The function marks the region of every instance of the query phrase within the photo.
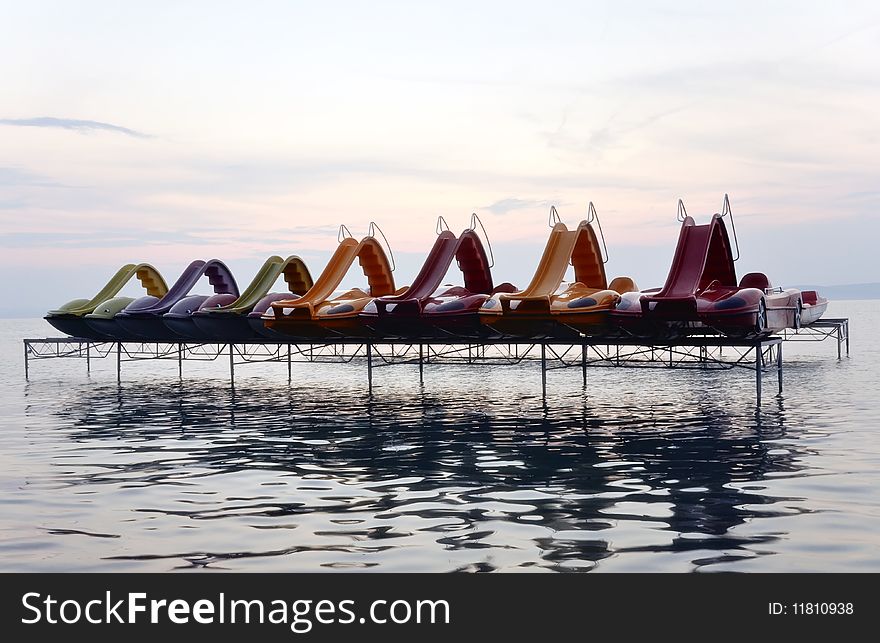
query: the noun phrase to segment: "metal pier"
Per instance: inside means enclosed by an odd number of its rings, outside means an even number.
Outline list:
[[[184,377],[184,362],[195,361],[210,362],[228,358],[230,384],[234,387],[236,366],[245,364],[275,362],[286,363],[288,382],[292,379],[292,362],[366,363],[368,390],[372,393],[375,369],[398,364],[418,364],[420,384],[424,382],[426,364],[492,364],[505,365],[540,362],[542,394],[547,395],[547,371],[564,368],[580,368],[583,386],[587,385],[589,367],[726,370],[749,370],[755,373],[756,401],[760,406],[765,374],[776,374],[779,394],[783,387],[783,343],[790,341],[814,341],[837,340],[839,359],[849,354],[849,319],[823,319],[806,328],[785,331],[778,336],[744,339],[737,339],[716,335],[698,335],[667,341],[631,338],[517,339],[485,339],[468,341],[444,339],[383,340],[379,343],[360,339],[346,339],[309,343],[258,341],[233,343],[161,342],[106,342],[74,338],[23,339],[25,378],[30,377],[31,361],[60,358],[84,358],[88,374],[94,359],[115,358],[117,381],[122,381],[122,364],[147,360],[172,360],[177,362],[179,379]]]
[[[780,336],[786,341],[809,341],[816,342],[828,340],[837,340],[837,353],[838,359],[842,358],[844,348],[847,358],[850,352],[849,331],[849,318],[823,318],[810,325],[799,329],[784,329]]]

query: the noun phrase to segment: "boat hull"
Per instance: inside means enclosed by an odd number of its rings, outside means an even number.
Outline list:
[[[731,287],[708,290],[697,296],[691,296],[658,298],[653,295],[626,294],[609,316],[610,325],[624,334],[645,338],[660,337],[666,339],[683,336],[716,332],[737,338],[775,333],[785,328],[795,328],[799,323],[800,292],[795,289],[787,289],[780,292],[766,293],[760,289]],[[763,321],[759,324],[759,311],[763,307]]]
[[[321,316],[317,321],[323,328],[330,332],[331,336],[336,337],[366,339],[376,336],[373,330],[365,324],[363,319],[358,314],[348,316],[337,316],[333,317]]]
[[[579,313],[554,313],[552,316],[557,325],[557,333],[561,336],[567,334],[593,336],[604,336],[609,334],[611,328],[609,321],[609,309],[604,309]]]
[[[338,334],[309,318],[298,320],[289,319],[285,318],[282,322],[271,321],[266,325],[265,330],[271,332],[268,334],[264,332],[264,336],[269,336],[280,339],[286,342],[305,340],[310,341],[338,338]]]
[[[431,325],[439,337],[448,337],[478,339],[501,338],[501,333],[494,328],[483,323],[479,314],[474,311],[460,314],[436,315],[425,316],[425,321]]]
[[[162,318],[163,323],[177,339],[184,341],[195,341],[206,342],[212,339],[209,335],[196,325],[191,315],[175,315],[165,314]]]
[[[295,341],[296,338],[289,336],[274,330],[265,325],[265,321],[261,315],[249,315],[247,319],[249,325],[253,331],[257,334],[258,338],[269,340],[281,343],[289,343]]]
[[[424,318],[418,315],[387,315],[369,319],[365,322],[374,335],[379,338],[396,339],[435,339],[443,336],[443,332]]]
[[[260,334],[256,332],[245,315],[229,314],[215,314],[209,313],[203,314],[195,313],[192,317],[192,321],[205,337],[212,341],[216,340],[225,341],[248,341],[260,338]]]
[[[801,324],[802,326],[806,326],[812,324],[820,319],[827,310],[828,302],[824,301],[813,305],[805,305],[802,311]]]
[[[494,316],[480,315],[481,322],[489,327],[498,335],[526,339],[531,338],[540,339],[552,336],[557,327],[556,322],[547,315],[535,316],[522,314],[524,315],[500,315]]]
[[[758,313],[756,309],[752,311],[737,313],[722,316],[714,315],[708,315],[703,317],[702,322],[706,328],[704,332],[713,330],[731,337],[745,337],[774,332],[769,327],[760,333],[756,329]]]
[[[112,318],[90,318],[86,319],[87,325],[97,334],[109,341],[142,341],[142,338],[132,334],[122,327],[116,319]]]
[[[135,341],[146,341],[177,342],[181,341],[180,336],[167,326],[161,315],[129,316],[120,316],[115,318],[122,330]]]
[[[820,297],[816,291],[812,290],[806,290],[801,293],[802,296],[803,308],[801,316],[801,325],[806,326],[814,323],[820,319],[826,311],[828,305],[828,301],[825,297]]]
[[[776,293],[765,294],[755,289],[732,289],[721,298],[697,298],[697,320],[703,324],[731,336],[745,336],[770,334],[788,328],[795,328],[802,324],[799,314],[800,302],[800,292],[792,288]],[[718,311],[718,302],[727,302],[727,309]],[[759,324],[759,312],[762,306],[765,312],[763,321]],[[741,301],[740,305],[729,305]]]
[[[479,311],[490,295],[478,293],[471,293],[463,288],[455,287],[445,293],[427,302],[422,309],[421,318],[423,323],[430,328],[431,335],[441,337],[456,336],[476,339],[490,337],[499,333],[481,322]],[[503,293],[516,288],[510,284],[504,284],[498,288],[504,288]]]
[[[83,316],[59,316],[52,315],[44,318],[48,323],[61,332],[74,338],[78,338],[98,340],[105,339],[105,336],[91,328]]]

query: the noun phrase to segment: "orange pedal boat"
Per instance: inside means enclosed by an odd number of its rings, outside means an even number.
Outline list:
[[[367,331],[358,317],[362,310],[377,297],[394,294],[395,286],[393,275],[394,265],[375,235],[379,233],[387,245],[387,240],[379,227],[371,222],[367,235],[359,241],[352,237],[345,226],[340,226],[339,245],[325,268],[312,287],[299,298],[275,301],[261,317],[263,323],[262,334],[271,338],[288,340],[295,338],[315,339],[344,336],[363,336]],[[356,259],[359,263],[368,281],[369,289],[354,288],[341,292],[337,290]]]
[[[524,337],[553,335],[568,336],[586,334],[593,335],[605,332],[609,311],[613,309],[623,293],[638,290],[630,277],[617,277],[608,285],[605,269],[607,255],[600,223],[592,202],[588,206],[588,218],[580,222],[576,229],[570,230],[561,221],[555,207],[551,207],[549,224],[552,230],[538,267],[530,283],[524,290],[513,293],[499,293],[488,299],[480,310],[481,321],[502,334]],[[569,264],[574,267],[575,282],[563,286],[563,280]],[[592,222],[597,224],[602,241],[601,247]]]

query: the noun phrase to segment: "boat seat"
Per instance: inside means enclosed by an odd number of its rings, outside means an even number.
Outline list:
[[[624,276],[620,276],[614,278],[607,288],[620,294],[623,294],[629,292],[635,292],[639,290],[634,281],[634,280],[629,277]]]
[[[449,286],[443,291],[438,296],[445,297],[466,297],[472,294],[469,290],[461,286]]]
[[[504,282],[504,283],[497,285],[493,290],[491,294],[506,293],[513,293],[518,291],[516,286],[509,282]]]
[[[772,284],[768,278],[764,273],[755,272],[745,274],[740,281],[739,286],[741,288],[755,288],[763,291],[769,288],[772,288]]]

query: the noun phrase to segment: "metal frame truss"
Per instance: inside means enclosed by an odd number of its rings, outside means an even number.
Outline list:
[[[231,343],[165,342],[106,342],[73,338],[23,339],[25,378],[29,377],[30,361],[60,358],[85,359],[88,374],[93,360],[116,356],[117,380],[121,382],[123,362],[150,360],[176,360],[180,379],[185,361],[228,361],[230,382],[234,388],[235,366],[252,363],[287,362],[288,382],[292,380],[292,362],[348,363],[366,361],[369,392],[373,388],[373,370],[380,367],[403,364],[418,364],[420,384],[424,382],[424,367],[428,364],[482,364],[511,365],[540,361],[542,393],[547,393],[547,371],[566,368],[581,368],[584,387],[587,382],[587,369],[597,367],[727,370],[746,369],[755,372],[757,404],[761,403],[763,374],[776,371],[778,391],[782,392],[783,360],[783,342],[837,340],[839,360],[844,346],[849,356],[849,319],[827,319],[798,330],[785,330],[778,336],[739,339],[716,335],[685,336],[674,340],[653,341],[636,338],[602,338],[586,337],[570,339],[547,338],[523,340],[511,338],[453,341],[449,339],[404,339],[378,342],[354,338],[306,343],[261,341]]]

